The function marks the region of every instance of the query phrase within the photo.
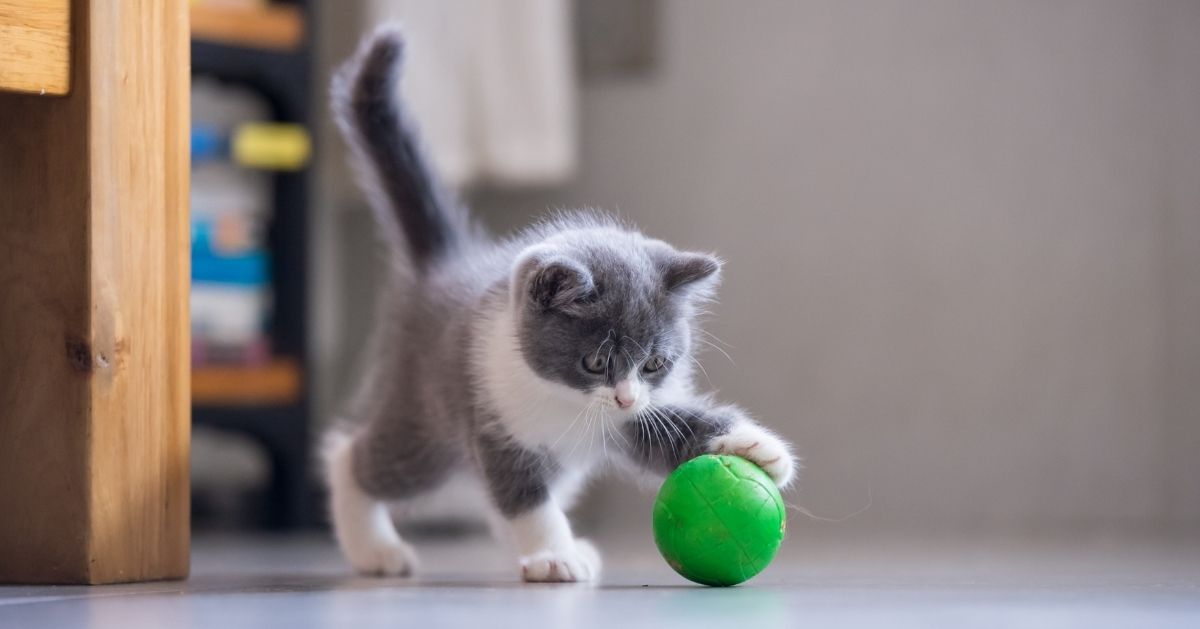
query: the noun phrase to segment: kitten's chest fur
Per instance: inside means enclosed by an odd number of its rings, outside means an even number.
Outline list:
[[[605,416],[605,411],[589,397],[565,386],[548,381],[538,376],[530,369],[522,356],[509,309],[500,306],[483,316],[477,329],[477,344],[472,356],[482,394],[481,398],[502,423],[509,434],[523,445],[532,449],[546,448],[568,467],[591,466],[608,444],[604,443],[604,433],[613,434],[612,430],[604,431],[602,422],[608,421],[610,428],[614,418]]]

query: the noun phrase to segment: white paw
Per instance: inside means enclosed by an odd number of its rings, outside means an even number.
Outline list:
[[[397,537],[393,539],[381,539],[357,540],[353,543],[344,544],[343,549],[349,563],[360,575],[382,577],[409,576],[417,569],[417,559],[414,549]]]
[[[589,582],[599,579],[601,563],[598,553],[592,544],[586,540],[575,540],[572,548],[568,550],[544,551],[520,558],[522,580],[528,582]]]
[[[730,432],[713,439],[709,447],[711,453],[736,455],[752,461],[760,467],[782,488],[788,486],[794,479],[797,464],[789,445],[771,432],[750,421],[743,421],[736,424]]]

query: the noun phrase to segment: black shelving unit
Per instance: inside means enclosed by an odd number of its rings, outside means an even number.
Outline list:
[[[300,370],[301,384],[299,396],[283,405],[209,405],[201,403],[193,406],[193,424],[245,434],[260,443],[268,454],[272,475],[261,520],[270,528],[293,528],[311,525],[317,520],[312,504],[311,461],[311,409],[308,382],[310,374],[307,335],[309,269],[307,260],[309,195],[311,168],[293,172],[276,172],[273,183],[273,211],[268,227],[268,247],[271,257],[274,306],[270,329],[273,354],[293,360]],[[303,43],[294,50],[277,50],[237,46],[193,40],[191,47],[193,76],[205,75],[254,89],[270,103],[275,121],[297,123],[311,129],[312,50],[314,21],[310,19],[308,1],[299,0],[288,3],[297,6],[305,16]]]

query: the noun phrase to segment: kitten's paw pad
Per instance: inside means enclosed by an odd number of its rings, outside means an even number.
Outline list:
[[[575,540],[574,548],[566,551],[544,551],[521,558],[521,576],[525,582],[590,582],[598,579],[601,565],[599,554],[589,541],[583,540]]]
[[[345,550],[348,561],[358,574],[365,576],[384,577],[411,576],[417,568],[417,558],[414,549],[400,539],[394,540],[364,540],[359,543],[348,546]]]
[[[786,487],[794,480],[797,463],[788,444],[762,427],[749,423],[743,423],[736,426],[728,433],[715,438],[710,445],[710,452],[718,454],[728,454],[743,457],[753,462],[763,469],[776,483],[779,487]]]

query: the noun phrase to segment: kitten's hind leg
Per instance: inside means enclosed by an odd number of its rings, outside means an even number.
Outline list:
[[[330,507],[336,538],[343,554],[354,569],[361,574],[373,576],[402,576],[411,574],[416,568],[415,550],[401,539],[395,528],[385,503],[367,494],[356,480],[353,470],[354,442],[351,436],[335,430],[326,437],[324,450],[330,494]]]

